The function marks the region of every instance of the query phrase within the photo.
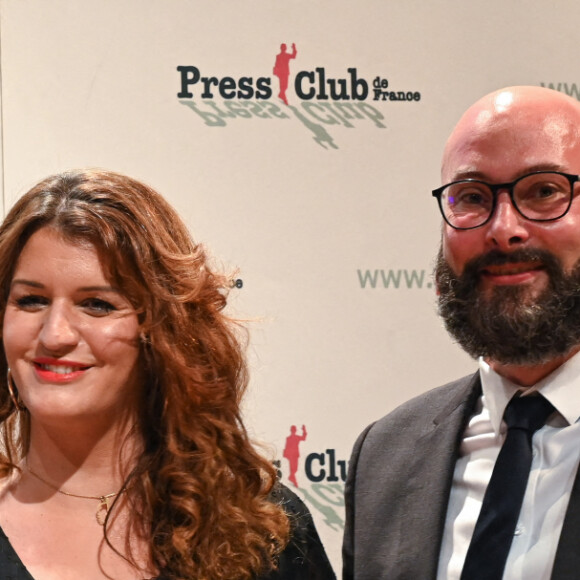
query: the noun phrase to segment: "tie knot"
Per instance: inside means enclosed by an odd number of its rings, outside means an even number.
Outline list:
[[[504,415],[504,419],[509,429],[516,428],[523,429],[533,434],[533,433],[544,425],[548,417],[555,409],[551,403],[541,395],[537,396],[516,397],[511,400],[506,408]]]

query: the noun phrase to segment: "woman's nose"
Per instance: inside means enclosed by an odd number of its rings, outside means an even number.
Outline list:
[[[74,314],[68,306],[59,304],[52,304],[48,309],[41,328],[39,338],[40,342],[48,351],[57,352],[68,350],[77,345],[79,337]]]

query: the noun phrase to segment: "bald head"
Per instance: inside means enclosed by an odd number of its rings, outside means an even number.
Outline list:
[[[522,86],[502,89],[486,95],[469,108],[460,119],[450,136],[445,147],[442,164],[442,183],[450,182],[467,173],[479,171],[476,156],[468,154],[477,148],[479,155],[485,154],[488,146],[490,155],[497,154],[497,149],[501,147],[501,154],[516,157],[518,164],[525,163],[531,164],[549,162],[545,157],[540,160],[546,148],[553,152],[554,148],[578,148],[580,144],[580,102],[560,92],[540,87]],[[462,165],[467,160],[474,165]],[[576,170],[580,171],[580,159]],[[530,159],[522,159],[522,154]],[[483,142],[487,147],[480,147]]]

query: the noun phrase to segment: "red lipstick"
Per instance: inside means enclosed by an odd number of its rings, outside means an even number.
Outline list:
[[[41,381],[55,383],[70,382],[78,378],[91,368],[91,365],[87,365],[79,362],[61,359],[43,358],[37,358],[33,360],[33,367],[37,376]]]

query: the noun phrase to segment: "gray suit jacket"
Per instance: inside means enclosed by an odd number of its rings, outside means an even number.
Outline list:
[[[482,391],[478,373],[433,390],[406,403],[365,430],[356,442],[351,459],[345,490],[346,504],[346,523],[343,547],[343,580],[435,580],[452,478],[459,447],[466,424]],[[557,552],[551,580],[580,580],[580,478],[576,477]]]

